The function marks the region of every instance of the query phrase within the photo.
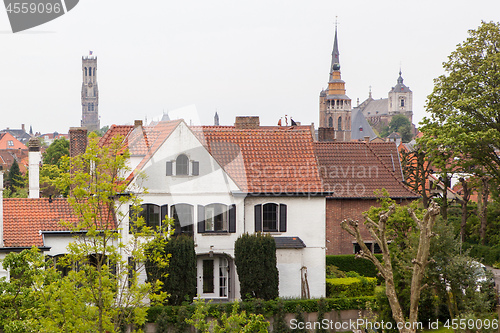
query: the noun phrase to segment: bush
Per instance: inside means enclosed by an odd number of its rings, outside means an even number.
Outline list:
[[[347,271],[352,271],[356,272],[362,276],[369,277],[377,277],[378,271],[372,262],[368,260],[360,258],[356,258],[355,255],[326,255],[326,265],[332,265],[337,267],[342,271],[349,272]],[[381,253],[375,255],[379,260],[383,260]]]
[[[279,294],[278,287],[279,279],[279,275],[276,263],[276,247],[274,238],[268,234],[257,233],[252,235],[246,234],[239,237],[235,243],[235,262],[240,283],[240,293],[243,300],[247,300],[253,298],[267,300],[276,299]]]
[[[476,244],[467,243],[463,243],[464,250],[470,249],[469,256],[473,257],[482,263],[486,265],[491,266],[500,261],[500,246],[491,246]]]
[[[171,305],[180,305],[186,301],[191,303],[196,293],[197,274],[196,261],[196,254],[194,248],[194,242],[192,238],[182,234],[181,236],[173,237],[166,243],[164,251],[166,255],[171,254],[169,265],[162,270],[151,263],[147,264],[146,268],[148,280],[153,280],[158,279],[163,282],[162,291],[166,292],[170,295],[167,299],[167,303]],[[165,279],[164,274],[168,274]]]
[[[346,273],[345,272],[338,269],[338,267],[331,265],[327,265],[326,268],[326,278],[344,278],[346,277]]]
[[[356,277],[351,277],[347,278],[328,279],[326,280],[327,290],[327,297],[352,297],[369,296],[373,296],[375,292],[376,278]]]

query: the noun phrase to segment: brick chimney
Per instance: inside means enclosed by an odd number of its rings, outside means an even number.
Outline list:
[[[259,116],[237,116],[234,125],[236,129],[257,129],[260,127],[260,123]]]
[[[335,129],[333,128],[319,127],[318,130],[318,141],[322,141],[320,142],[327,141],[336,141]]]
[[[39,171],[41,159],[40,146],[40,142],[38,138],[32,137],[29,141],[28,146],[29,146],[28,150],[29,160],[29,198],[39,198],[39,192],[40,188],[39,181]]]
[[[87,129],[79,127],[71,127],[69,131],[70,149],[70,157],[74,157],[84,153],[86,149],[87,143]]]
[[[134,123],[134,129],[138,127],[142,127],[143,123],[143,121],[141,120],[135,120]]]

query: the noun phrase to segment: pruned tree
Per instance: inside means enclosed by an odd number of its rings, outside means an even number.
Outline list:
[[[355,238],[362,250],[358,255],[359,257],[370,260],[377,268],[380,274],[385,281],[386,285],[386,293],[392,312],[394,320],[399,323],[411,322],[410,329],[404,325],[398,330],[403,333],[412,333],[416,332],[416,327],[413,323],[417,323],[418,319],[418,308],[421,292],[426,286],[422,284],[425,270],[429,263],[429,257],[431,241],[433,234],[432,229],[440,212],[439,206],[432,201],[423,218],[419,218],[412,209],[409,209],[409,213],[419,231],[418,240],[418,247],[415,256],[411,262],[412,268],[409,315],[407,321],[399,300],[395,283],[393,265],[389,246],[390,236],[389,219],[396,211],[396,206],[393,204],[386,210],[380,212],[376,221],[364,213],[365,220],[365,224],[372,238],[378,243],[383,255],[383,262],[377,259],[365,244],[358,221],[348,220],[344,220],[341,224],[342,228]]]

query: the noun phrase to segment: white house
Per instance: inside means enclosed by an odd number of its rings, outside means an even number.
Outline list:
[[[136,121],[134,126],[112,126],[100,141],[100,145],[108,145],[115,136],[122,136],[124,145],[131,153],[130,166],[133,171],[127,178],[131,189],[137,185],[147,188],[147,193],[142,195],[144,221],[151,226],[159,226],[166,215],[175,220],[175,232],[188,234],[194,239],[198,263],[197,293],[200,297],[224,301],[240,298],[239,285],[234,259],[234,243],[243,233],[265,232],[271,234],[276,240],[279,277],[279,294],[283,297],[325,297],[325,201],[313,145],[313,132],[309,126],[281,127],[259,127],[258,117],[238,117],[235,126],[190,127],[182,120],[158,122],[149,126],[143,126],[141,121]],[[0,246],[0,259],[6,252],[37,246],[51,256],[63,255],[73,235],[58,224],[61,219],[70,220],[71,209],[65,199],[32,198],[28,199],[3,199],[2,217],[0,221],[0,232],[4,240]],[[130,220],[121,229],[125,242],[129,236]],[[144,180],[139,174],[147,175]]]

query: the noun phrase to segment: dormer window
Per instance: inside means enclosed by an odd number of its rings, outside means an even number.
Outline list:
[[[190,160],[188,156],[184,154],[180,154],[174,161],[166,161],[166,176],[199,176],[199,162],[197,161]]]

